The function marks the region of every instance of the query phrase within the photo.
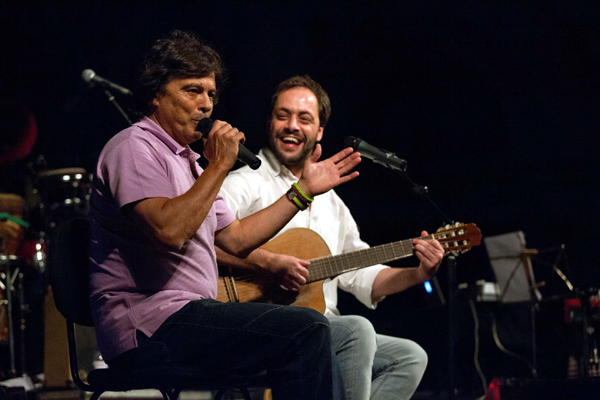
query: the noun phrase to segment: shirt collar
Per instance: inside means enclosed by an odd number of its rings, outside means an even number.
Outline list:
[[[194,160],[200,159],[200,155],[192,150],[189,146],[183,146],[175,141],[164,129],[151,119],[148,117],[143,117],[141,120],[133,124],[134,125],[152,134],[164,143],[174,154]]]
[[[284,165],[280,163],[280,162],[276,157],[274,153],[268,148],[264,148],[260,150],[259,155],[260,156],[265,159],[267,165],[268,165],[269,169],[274,176],[278,176],[280,175],[284,176],[293,180],[297,179],[293,173]]]

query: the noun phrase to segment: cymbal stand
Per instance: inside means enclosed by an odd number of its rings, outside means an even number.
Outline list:
[[[15,288],[19,296],[20,305],[19,312],[20,352],[20,372],[25,374],[25,352],[22,328],[24,319],[23,310],[24,299],[23,294],[22,274],[19,266],[15,263],[17,256],[7,256],[0,253],[0,265],[4,266],[5,275],[4,284],[4,289],[6,293],[7,315],[7,321],[9,334],[10,372],[11,376],[17,376],[15,342],[14,338],[15,328],[15,324],[13,310],[13,299]]]

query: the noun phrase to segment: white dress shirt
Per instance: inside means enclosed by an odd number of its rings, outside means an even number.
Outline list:
[[[291,185],[298,180],[288,169],[279,162],[271,151],[265,148],[258,153],[263,163],[259,169],[253,170],[246,166],[229,173],[224,182],[220,192],[230,208],[239,219],[263,209],[272,204],[288,191]],[[357,225],[347,207],[334,191],[317,196],[307,210],[299,212],[282,230],[279,234],[293,228],[308,228],[319,234],[327,244],[332,255],[368,248],[370,246],[360,239]],[[333,279],[327,279],[323,284],[326,307],[325,315],[340,315],[337,306],[337,287],[352,294],[368,308],[375,309],[379,301],[383,300],[384,296],[373,301],[371,297],[373,281],[381,270],[389,267],[382,265],[376,265],[355,271],[347,272]]]

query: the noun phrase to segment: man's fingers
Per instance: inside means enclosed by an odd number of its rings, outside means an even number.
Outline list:
[[[336,164],[347,157],[355,151],[350,147],[349,147],[342,150],[334,155],[330,158],[332,162],[336,163]],[[358,157],[360,157],[360,156],[357,152]]]
[[[359,172],[357,171],[355,171],[350,174],[339,178],[339,184],[342,184],[354,179],[359,176]]]
[[[432,265],[439,263],[443,257],[444,253],[444,249],[439,242],[432,240],[424,240],[416,239],[414,242],[414,249],[415,253],[420,260]]]
[[[308,276],[309,272],[306,268],[299,268],[289,275],[289,279],[290,279],[299,285],[304,285],[307,281]]]
[[[320,144],[317,144],[310,158],[311,161],[313,162],[317,162],[319,159],[322,153],[322,148]]]
[[[306,282],[307,281],[306,278],[301,275],[298,275],[296,278],[296,282],[301,285],[304,285]]]
[[[213,125],[213,129],[210,130],[213,135],[220,134],[224,136],[224,137],[233,138],[241,143],[245,143],[245,136],[243,132],[239,131],[239,129],[234,127],[230,124],[224,121],[216,120]]]
[[[343,175],[349,172],[358,165],[361,161],[360,155],[357,153],[355,153],[342,160],[337,164],[340,174]]]
[[[306,283],[306,279],[300,275],[294,275],[289,277],[287,286],[291,289],[295,290],[297,291],[300,287]]]
[[[308,278],[309,274],[309,272],[307,268],[300,268],[299,271],[299,276],[305,281],[302,283],[305,283],[307,278]]]
[[[280,285],[286,289],[296,291],[306,283],[309,275],[309,271],[307,268],[310,263],[311,262],[299,259],[292,256],[281,255],[277,257],[277,265],[279,266],[277,274]]]
[[[291,291],[296,292],[299,290],[297,285],[295,283],[291,282],[287,282],[279,286],[283,288],[283,289]]]
[[[414,246],[416,250],[429,255],[443,255],[444,250],[443,249],[439,243],[436,247],[436,243],[428,243],[425,241],[418,241],[420,242],[416,242]]]

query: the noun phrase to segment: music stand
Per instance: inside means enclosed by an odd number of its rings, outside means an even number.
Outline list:
[[[534,276],[530,255],[536,252],[526,249],[525,234],[521,231],[508,233],[484,238],[484,241],[499,290],[499,297],[497,300],[501,303],[514,303],[536,301],[540,301],[542,296],[537,288]]]
[[[532,363],[533,371],[537,370],[536,351],[535,312],[537,302],[541,301],[542,297],[536,285],[535,279],[530,256],[538,251],[530,250],[526,248],[525,234],[521,231],[508,233],[484,238],[485,245],[498,287],[498,295],[497,302],[506,304],[531,303],[531,331]]]

